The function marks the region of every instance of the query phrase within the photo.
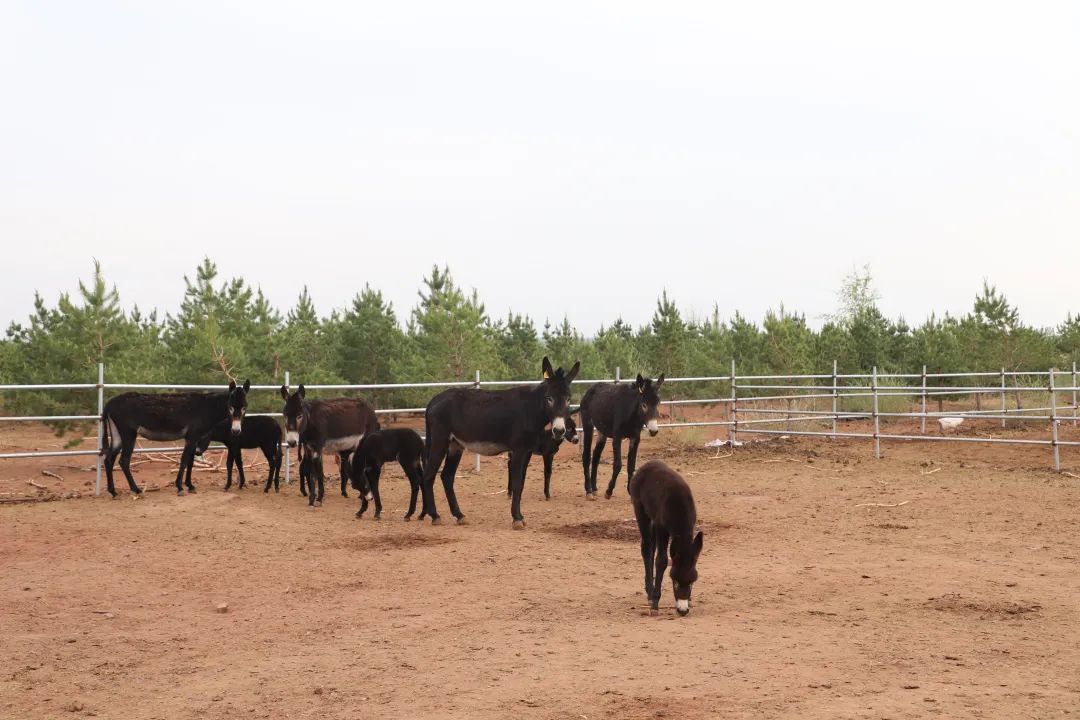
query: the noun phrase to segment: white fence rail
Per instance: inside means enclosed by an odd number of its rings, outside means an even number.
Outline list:
[[[884,374],[874,368],[870,374],[837,374],[835,361],[832,374],[786,375],[737,375],[734,360],[729,375],[667,378],[666,383],[728,384],[731,393],[726,397],[677,398],[662,401],[662,405],[672,408],[694,405],[720,407],[727,419],[661,422],[661,428],[725,427],[731,447],[737,446],[739,434],[780,435],[866,439],[873,440],[875,457],[881,457],[881,440],[956,442],[1050,446],[1055,471],[1061,471],[1060,448],[1080,446],[1080,440],[1060,440],[1059,423],[1070,421],[1076,427],[1078,420],[1077,363],[1069,370],[930,373]],[[97,421],[103,413],[106,391],[149,390],[220,390],[221,385],[105,383],[105,365],[98,365],[98,383],[0,385],[2,394],[36,391],[97,390],[97,415],[58,415],[0,416],[0,422],[76,422]],[[999,420],[1003,429],[1008,422],[1046,421],[1050,426],[1047,439],[927,434],[926,421],[946,419]],[[482,381],[478,371],[474,381],[402,383],[305,385],[311,391],[439,390],[454,387],[504,387],[530,384],[537,381]],[[929,400],[973,396],[979,401],[988,394],[1001,399],[997,409],[927,410]],[[22,451],[0,453],[0,459],[72,456],[97,456],[95,495],[101,494],[102,456],[95,450]],[[881,420],[905,419],[920,419],[919,434],[881,432]],[[897,397],[908,398],[921,409],[913,412],[881,411],[880,401]],[[839,422],[864,419],[872,423],[872,431],[840,431]],[[1041,393],[1050,399],[1047,406],[1022,407],[1022,396]],[[423,414],[424,407],[378,408],[376,414]],[[870,398],[870,410],[843,410],[842,402]],[[619,367],[612,378],[573,381],[577,386],[622,380]],[[178,452],[182,447],[136,448],[135,453]],[[829,429],[793,430],[793,423],[816,423],[828,425]],[[280,385],[251,385],[252,392],[279,391]],[[285,481],[290,482],[290,454],[285,452]],[[970,379],[977,384],[942,386],[942,382],[955,382]],[[816,407],[796,409],[795,402],[809,402]],[[1018,407],[1008,408],[1007,397],[1014,396]],[[821,401],[830,401],[825,411],[815,406]],[[985,377],[999,379],[995,385],[982,381]],[[768,403],[784,402],[783,408],[769,407]],[[284,373],[285,384],[290,386],[290,372]],[[1069,403],[1058,403],[1059,396],[1069,397]],[[98,448],[103,441],[98,423]],[[784,423],[784,428],[762,427]]]

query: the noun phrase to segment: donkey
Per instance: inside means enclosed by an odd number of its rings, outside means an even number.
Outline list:
[[[404,520],[409,521],[415,511],[423,475],[424,441],[415,430],[405,428],[393,428],[371,433],[364,437],[352,458],[351,476],[353,488],[361,494],[361,505],[355,516],[361,518],[373,497],[375,508],[374,519],[381,519],[382,506],[379,485],[383,463],[397,460],[410,483],[410,504]]]
[[[645,568],[645,593],[650,602],[650,614],[657,614],[664,571],[667,566],[669,540],[672,565],[671,574],[678,615],[683,616],[689,613],[692,585],[698,578],[696,564],[703,546],[703,532],[693,535],[696,519],[696,509],[690,488],[682,477],[661,461],[646,462],[632,477],[628,486],[641,537],[641,552]],[[653,569],[653,555],[655,555],[655,576]]]
[[[245,420],[238,436],[232,436],[227,420],[217,424],[199,441],[196,451],[196,455],[202,455],[211,442],[218,442],[227,446],[227,480],[224,490],[228,491],[232,484],[232,471],[235,463],[238,476],[238,489],[245,488],[245,480],[241,449],[261,449],[269,465],[269,471],[264,489],[264,493],[269,491],[272,483],[276,493],[279,489],[279,478],[282,459],[282,432],[280,424],[275,418],[267,416],[254,416]]]
[[[539,453],[543,459],[544,469],[544,492],[545,500],[550,500],[550,482],[552,471],[553,459],[563,441],[568,441],[572,444],[578,444],[579,440],[576,425],[570,413],[565,416],[565,425],[566,429],[563,437],[557,438],[544,434],[534,449],[534,453]],[[512,496],[512,477],[509,472],[512,462],[512,452],[507,462],[508,472],[508,480],[507,495]]]
[[[308,480],[308,500],[310,506],[321,505],[324,495],[324,477],[322,459],[325,452],[337,452],[341,457],[341,494],[347,498],[346,484],[348,479],[348,455],[353,452],[367,433],[379,430],[378,418],[371,406],[361,399],[343,398],[305,401],[306,389],[302,383],[295,392],[290,394],[287,386],[281,385],[280,394],[285,401],[284,412],[287,444],[290,448],[302,443],[311,461],[311,474]],[[314,488],[316,480],[319,486],[317,496]]]
[[[627,454],[627,478],[634,474],[642,427],[646,426],[651,437],[658,433],[657,411],[660,400],[658,392],[664,381],[664,374],[660,375],[655,382],[639,374],[634,384],[616,382],[595,385],[589,388],[582,398],[580,410],[584,440],[582,450],[582,460],[586,498],[596,499],[598,466],[608,437],[613,439],[613,472],[605,493],[606,498],[611,499],[621,467],[621,444],[623,439],[628,438],[630,442]],[[595,449],[591,447],[594,428],[598,435]]]
[[[493,391],[460,387],[448,389],[436,395],[427,405],[425,417],[426,430],[423,493],[423,509],[435,525],[440,522],[434,499],[433,487],[435,475],[445,460],[441,476],[448,505],[459,524],[464,522],[464,516],[458,505],[453,485],[457,468],[464,449],[490,456],[509,451],[512,455],[510,474],[512,482],[511,513],[515,530],[525,527],[520,505],[526,466],[542,435],[549,432],[555,438],[563,437],[566,429],[565,419],[569,402],[571,384],[580,369],[580,362],[575,362],[569,373],[553,369],[548,358],[544,356],[542,364],[543,380],[537,385]]]
[[[130,392],[119,395],[107,401],[101,417],[102,431],[102,447],[98,450],[104,456],[108,492],[115,498],[116,494],[113,478],[113,468],[116,458],[120,455],[120,466],[132,492],[138,495],[142,492],[135,481],[129,468],[137,436],[156,441],[184,439],[185,443],[176,479],[177,495],[184,495],[182,481],[187,468],[186,486],[189,492],[195,493],[195,488],[191,481],[189,469],[193,462],[198,441],[220,422],[228,421],[231,434],[237,437],[241,432],[243,419],[246,412],[246,396],[251,384],[246,380],[241,388],[231,381],[227,393],[177,393],[159,394]]]

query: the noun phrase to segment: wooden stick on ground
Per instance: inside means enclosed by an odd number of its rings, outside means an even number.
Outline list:
[[[47,470],[42,470],[42,475],[52,477],[61,481],[65,480],[62,476],[54,472]]]
[[[901,502],[893,504],[885,503],[863,503],[855,505],[855,507],[874,507],[893,508],[903,506],[909,504],[911,501],[906,500]]]
[[[48,490],[47,486],[43,485],[32,480],[26,480],[27,484],[41,490]]]

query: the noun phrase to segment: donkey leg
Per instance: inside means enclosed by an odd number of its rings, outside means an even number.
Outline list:
[[[226,461],[227,471],[227,481],[223,491],[227,492],[231,488],[232,482],[232,475],[234,460],[234,451],[231,446],[227,446],[227,457]]]
[[[464,522],[464,516],[458,505],[454,488],[454,484],[455,474],[463,454],[462,449],[455,452],[452,448],[447,457],[445,464],[442,471],[441,477],[448,505],[451,513],[457,520],[460,525]]]
[[[138,496],[142,491],[136,483],[130,469],[130,461],[134,450],[135,442],[135,437],[133,433],[130,437],[123,438],[120,454],[119,465],[129,485],[130,491]],[[115,492],[113,488],[111,492]]]
[[[264,493],[268,492],[272,483],[275,478],[276,468],[277,470],[276,461],[277,459],[272,446],[264,446],[262,449],[269,468],[267,478],[264,489]]]
[[[421,464],[419,458],[414,464],[408,465],[402,462],[402,467],[410,483],[410,499],[408,511],[404,517],[405,521],[409,521],[414,513],[416,508],[417,497],[423,480],[423,473]]]
[[[616,481],[622,467],[621,450],[622,438],[617,435],[612,438],[613,452],[613,461],[612,476],[605,493],[605,498],[610,499],[612,496]]]
[[[183,478],[186,467],[187,449],[186,444],[181,453],[178,470],[175,482],[178,497],[183,495]]]
[[[509,451],[507,459],[507,495],[508,497],[512,495],[513,476],[511,471],[513,454],[513,453]]]
[[[597,481],[598,469],[601,459],[602,453],[606,445],[607,439],[603,434],[597,433],[597,441],[593,450],[593,454],[591,467],[590,486],[590,492],[593,499],[595,499],[597,492]]]
[[[192,482],[191,477],[194,461],[196,446],[196,440],[190,440],[186,442],[184,452],[181,457],[186,457],[186,471],[185,484],[189,493],[195,493],[196,489]]]
[[[343,497],[349,497],[346,489],[349,477],[349,452],[339,452],[340,464],[340,471],[341,493]]]
[[[373,477],[370,483],[370,491],[373,497],[375,508],[374,519],[377,520],[381,519],[382,506],[379,486],[380,474]]]
[[[319,454],[315,459],[315,465],[314,470],[318,488],[318,494],[316,504],[321,506],[324,498],[325,486],[325,471],[324,464],[325,454]],[[314,496],[314,489],[309,479],[309,491],[311,496]]]
[[[653,589],[651,600],[651,611],[656,612],[660,601],[663,578],[668,562],[668,552],[669,534],[664,528],[654,524],[653,528],[654,532],[655,564],[655,571]]]
[[[113,474],[114,464],[121,451],[111,447],[107,449],[104,462],[107,484],[107,490],[112,498],[117,494],[115,488]]]
[[[544,494],[545,500],[550,500],[550,481],[552,473],[553,455],[549,453],[545,453],[543,456],[544,472]]]
[[[582,454],[582,463],[584,479],[584,485],[585,493],[588,498],[591,494],[590,471],[591,452],[593,429],[591,423],[582,418],[583,425]]]
[[[243,465],[242,449],[238,446],[235,449],[234,458],[238,476],[238,489],[240,490],[244,489],[246,482]]]
[[[640,434],[630,441],[627,458],[627,490],[629,494],[629,483],[634,474],[636,465],[637,454],[640,441]]]
[[[651,520],[646,515],[643,508],[635,504],[634,509],[641,539],[641,551],[645,572],[645,591],[646,599],[651,601],[653,592],[653,559],[654,547],[653,542],[654,538]]]
[[[525,525],[525,521],[520,509],[522,492],[523,494],[525,471],[530,457],[530,453],[521,452],[514,454],[511,469],[511,473],[514,483],[511,504],[511,512],[514,529],[523,529]]]
[[[424,464],[424,471],[422,485],[422,492],[423,504],[420,520],[426,515],[430,517],[433,525],[441,523],[435,503],[433,487],[436,474],[439,470],[439,466],[448,455],[449,438],[430,438],[429,452]],[[430,426],[427,432],[431,433]]]

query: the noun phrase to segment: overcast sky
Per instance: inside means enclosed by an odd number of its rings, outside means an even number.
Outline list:
[[[492,315],[524,311],[541,322],[566,315],[585,332],[620,315],[637,325],[648,320],[664,287],[688,314],[741,312],[755,318],[782,302],[813,321],[836,306],[836,288],[853,267],[870,263],[885,312],[920,322],[930,311],[965,313],[984,276],[1000,286],[1031,323],[1054,324],[1080,308],[1080,3],[820,2],[645,3],[371,2],[8,2],[0,3],[0,236],[6,259],[0,290],[0,322],[26,318],[35,288],[51,303],[100,261],[128,304],[174,310],[182,297],[183,279],[208,254],[225,276],[242,275],[286,309],[307,283],[321,312],[345,305],[366,281],[382,289],[403,318],[432,263],[448,264],[460,284],[478,289]]]

